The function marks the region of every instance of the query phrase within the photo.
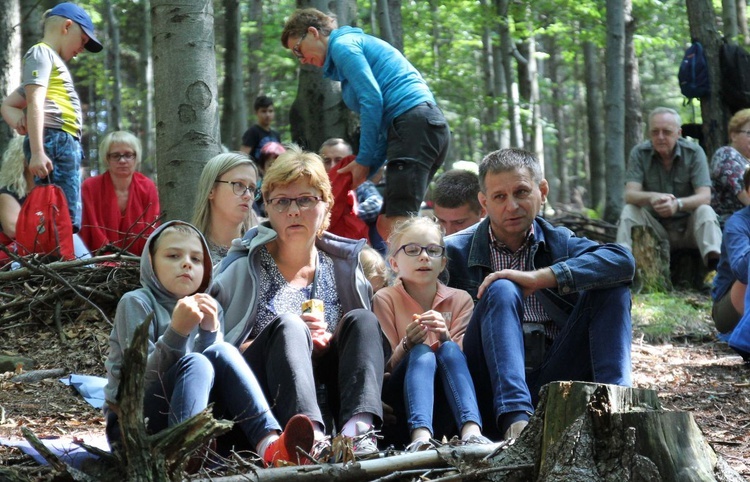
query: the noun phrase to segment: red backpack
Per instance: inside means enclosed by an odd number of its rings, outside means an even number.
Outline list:
[[[24,255],[35,253],[40,254],[47,260],[57,259],[70,260],[75,258],[72,223],[65,196],[60,186],[50,185],[39,185],[33,188],[26,198],[21,208],[16,227],[16,240],[18,255]]]

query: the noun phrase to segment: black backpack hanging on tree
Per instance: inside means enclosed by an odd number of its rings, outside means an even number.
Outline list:
[[[720,50],[721,94],[722,101],[733,114],[742,109],[746,108],[750,108],[750,54],[742,47],[734,43],[730,43],[725,40],[722,44]]]
[[[681,91],[686,98],[684,105],[689,104],[694,97],[698,99],[710,95],[710,83],[707,62],[703,47],[701,43],[693,38],[691,46],[687,48],[683,57],[678,73],[678,78]]]

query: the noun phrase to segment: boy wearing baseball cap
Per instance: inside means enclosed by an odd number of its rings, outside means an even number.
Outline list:
[[[72,77],[65,63],[83,51],[98,52],[104,48],[95,35],[92,19],[81,7],[72,3],[61,3],[44,13],[44,35],[42,41],[31,47],[24,56],[22,84],[3,101],[0,111],[6,123],[22,135],[26,135],[24,150],[30,171],[35,177],[37,184],[44,178],[61,187],[66,197],[75,231],[79,228],[81,215],[79,170],[83,151],[80,142],[82,131],[82,114],[80,100],[74,88]]]

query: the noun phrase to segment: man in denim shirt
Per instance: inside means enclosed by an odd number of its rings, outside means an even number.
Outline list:
[[[631,346],[630,285],[635,269],[633,257],[625,247],[617,244],[600,244],[574,235],[565,227],[554,227],[538,215],[549,191],[538,161],[531,153],[517,149],[504,149],[488,154],[479,165],[480,192],[479,199],[488,214],[482,222],[446,238],[450,287],[467,290],[478,302],[464,338],[464,349],[474,382],[483,416],[485,433],[509,439],[516,437],[526,425],[537,401],[540,387],[549,382],[561,380],[578,380],[629,386],[631,382],[630,350]],[[527,366],[523,327],[540,326],[536,332],[543,352],[537,364]]]

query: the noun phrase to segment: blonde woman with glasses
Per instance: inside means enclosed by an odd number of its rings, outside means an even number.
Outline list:
[[[200,178],[192,222],[206,237],[213,264],[217,265],[226,255],[234,239],[241,238],[246,231],[258,223],[253,207],[256,187],[259,180],[257,166],[246,154],[238,152],[221,153],[209,160],[204,167]]]

